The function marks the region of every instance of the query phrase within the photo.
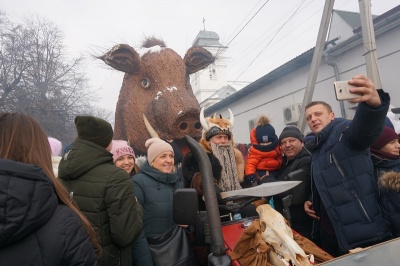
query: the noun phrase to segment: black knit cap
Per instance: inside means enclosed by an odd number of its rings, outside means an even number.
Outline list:
[[[113,130],[111,124],[103,119],[91,116],[77,116],[75,119],[75,123],[78,134],[78,138],[81,139],[90,141],[104,148],[105,148],[111,143],[113,136]]]
[[[277,144],[277,135],[275,134],[275,130],[270,124],[266,124],[261,126],[261,125],[256,127],[256,131],[255,133],[257,142],[260,144],[262,143],[275,142],[276,142],[275,145]]]
[[[303,135],[297,127],[292,126],[289,126],[285,127],[279,137],[279,142],[281,142],[283,138],[291,137],[299,139],[302,142],[304,142],[304,138]]]

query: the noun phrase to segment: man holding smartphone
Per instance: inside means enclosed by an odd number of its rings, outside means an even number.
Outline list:
[[[309,127],[316,136],[312,148],[312,201],[305,201],[304,208],[307,214],[316,220],[319,227],[319,235],[322,247],[325,251],[336,257],[347,253],[350,249],[369,246],[389,239],[391,235],[379,208],[378,201],[377,182],[373,176],[373,167],[369,153],[369,147],[382,133],[390,101],[389,95],[381,90],[377,90],[371,80],[362,75],[356,75],[348,83],[356,87],[349,89],[353,93],[361,94],[350,102],[359,103],[353,120],[348,120],[341,118],[336,118],[329,104],[319,101],[309,103],[305,108],[306,119]]]

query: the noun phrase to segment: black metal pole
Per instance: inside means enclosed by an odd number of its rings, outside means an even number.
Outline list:
[[[199,144],[199,143],[189,136],[185,136],[192,153],[197,160],[202,178],[202,183],[204,194],[205,203],[207,212],[207,218],[210,230],[211,237],[212,241],[212,253],[209,257],[209,265],[231,265],[230,257],[226,253],[222,233],[222,229],[216,193],[214,185],[214,181],[211,164],[207,155],[205,151]]]

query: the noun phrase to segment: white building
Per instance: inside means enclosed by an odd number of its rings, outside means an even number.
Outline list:
[[[226,47],[222,46],[219,41],[219,37],[217,33],[210,31],[201,30],[198,34],[193,43],[192,46],[201,46],[210,52],[216,59],[214,63],[210,65],[206,68],[191,75],[190,76],[193,92],[199,103],[201,103],[208,98],[214,94],[223,87],[227,85],[227,77],[226,73],[227,67],[227,58],[225,57]]]
[[[228,107],[232,110],[235,117],[234,137],[236,143],[249,143],[249,131],[254,125],[254,119],[261,114],[268,115],[278,135],[287,124],[296,124],[300,115],[305,115],[301,107],[309,74],[314,49],[307,51],[255,81],[236,93],[213,105],[205,110],[206,117],[217,112],[229,119]],[[364,52],[360,26],[351,26],[357,13],[341,11],[334,11],[329,32],[329,38],[319,70],[312,100],[320,100],[325,101],[331,105],[337,117],[343,117],[351,119],[355,114],[348,102],[337,102],[333,88],[333,82],[337,80],[347,80],[357,74],[366,74]],[[400,50],[400,5],[393,9],[381,15],[374,18],[374,24],[378,61],[378,66],[383,89],[391,95],[391,104],[400,108],[399,74]]]
[[[224,46],[220,44],[218,34],[214,32],[202,30],[198,34],[193,42],[192,46],[201,46],[210,52],[216,59],[214,63],[208,66],[208,68],[201,70],[191,75],[190,74],[191,84],[194,94],[201,106],[207,108],[228,97],[249,84],[251,83],[239,81],[231,82],[227,81],[227,65],[229,60],[226,55],[228,47]]]

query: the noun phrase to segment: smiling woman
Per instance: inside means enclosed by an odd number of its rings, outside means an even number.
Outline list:
[[[151,138],[146,141],[145,146],[147,149],[147,160],[143,165],[139,173],[133,176],[133,180],[135,185],[135,193],[139,202],[143,207],[143,234],[147,241],[152,243],[161,236],[165,235],[168,232],[174,227],[178,227],[173,219],[173,211],[172,207],[174,191],[178,188],[182,188],[183,186],[178,175],[175,170],[174,165],[174,152],[172,146],[167,142],[159,138]],[[149,247],[137,246],[133,248],[133,254],[143,254],[145,248],[149,253]],[[161,254],[152,254],[154,264],[158,266],[156,258]],[[167,261],[162,265],[175,265],[176,261]],[[139,265],[144,265],[143,261],[138,261]],[[183,230],[180,226],[177,230]],[[143,260],[148,259],[143,256]]]
[[[132,176],[138,172],[138,168],[135,163],[135,154],[132,148],[129,146],[127,141],[121,140],[113,140],[112,143],[112,147],[110,152],[113,154],[113,159],[115,166],[116,166],[123,169],[129,174]]]

